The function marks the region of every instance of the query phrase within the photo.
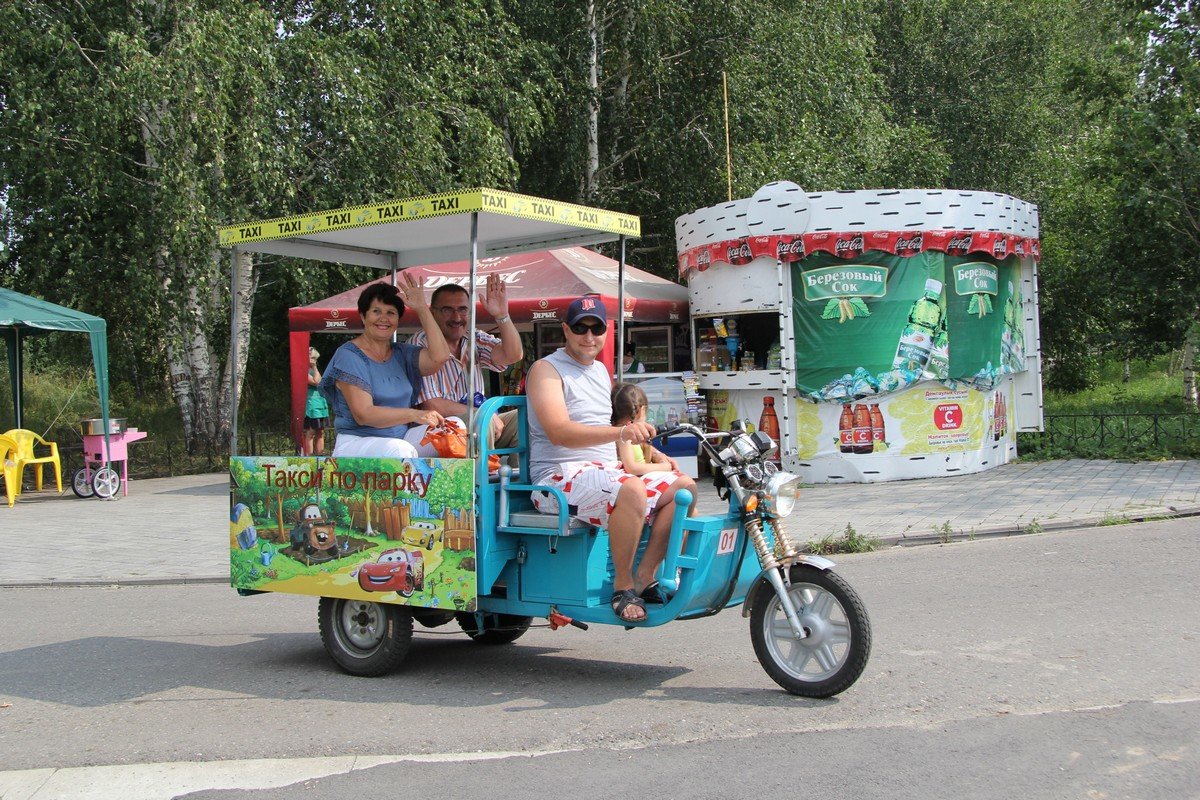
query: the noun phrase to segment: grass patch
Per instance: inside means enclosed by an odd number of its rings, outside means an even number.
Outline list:
[[[880,544],[878,539],[858,533],[852,524],[848,523],[844,531],[840,534],[829,534],[818,540],[807,543],[803,548],[805,552],[820,555],[829,555],[843,553],[861,553],[875,551]]]

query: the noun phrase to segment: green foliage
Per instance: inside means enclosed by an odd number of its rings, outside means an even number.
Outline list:
[[[673,277],[675,217],[727,199],[722,73],[728,76],[733,193],[746,197],[765,182],[787,178],[812,191],[890,186],[938,186],[1007,192],[1038,204],[1042,216],[1041,312],[1047,386],[1069,392],[1095,385],[1108,356],[1145,358],[1177,348],[1200,310],[1200,211],[1199,26],[1194,3],[1111,0],[810,0],[599,0],[591,4],[470,0],[451,4],[314,0],[53,3],[30,0],[0,8],[0,283],[107,318],[115,403],[146,428],[168,430],[159,409],[177,399],[185,410],[171,432],[218,443],[227,424],[228,266],[213,253],[213,232],[220,224],[481,184],[603,205],[641,215],[645,234],[630,253],[638,265]],[[247,346],[242,419],[253,426],[287,424],[286,310],[367,280],[368,272],[265,257],[245,274],[255,317]],[[34,345],[40,368],[87,369],[85,349],[59,335]],[[593,108],[599,119],[596,172],[589,177],[588,120]],[[587,8],[594,8],[599,48],[593,87]]]
[[[1078,392],[1048,390],[1045,395],[1046,432],[1018,434],[1018,450],[1022,459],[1035,460],[1070,458],[1121,458],[1152,459],[1200,457],[1200,414],[1182,398],[1181,376],[1177,353],[1146,360],[1130,362],[1130,381],[1123,381],[1124,363],[1116,359],[1105,362],[1096,368],[1097,386]]]
[[[820,539],[806,544],[802,549],[806,552],[824,555],[843,553],[854,553],[871,552],[879,547],[879,540],[860,533],[848,522],[845,529],[841,535],[828,534]]]

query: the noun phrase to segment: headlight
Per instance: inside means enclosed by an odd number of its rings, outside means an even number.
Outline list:
[[[768,513],[777,517],[785,517],[791,514],[796,504],[801,484],[801,480],[799,476],[784,472],[779,472],[770,477],[765,488],[766,508]]]

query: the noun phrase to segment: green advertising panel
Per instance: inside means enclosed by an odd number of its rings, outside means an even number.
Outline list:
[[[818,252],[792,265],[793,319],[797,358],[796,381],[799,392],[812,400],[838,402],[901,390],[924,380],[938,380],[952,386],[960,382],[984,390],[990,389],[1000,375],[1024,370],[1023,305],[1020,289],[1020,263],[1014,256],[1002,262],[979,254],[961,258],[930,250],[908,258],[871,251],[849,260]]]
[[[1023,370],[1023,347],[1017,347],[1021,337],[1020,265],[1015,257],[1000,261],[979,254],[966,257],[945,256],[948,289],[946,300],[949,343],[949,378],[964,381],[985,389],[990,387],[999,375]]]
[[[792,266],[793,315],[797,354],[796,380],[800,391],[817,400],[839,400],[897,389],[917,381],[927,366],[934,336],[942,318],[941,287],[944,281],[942,253],[932,251],[905,258],[871,250],[850,261],[818,252]]]

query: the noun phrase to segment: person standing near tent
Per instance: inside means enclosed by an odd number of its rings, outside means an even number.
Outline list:
[[[622,374],[644,374],[646,370],[645,366],[641,361],[636,358],[636,345],[631,342],[625,344],[623,351],[622,362]]]
[[[405,272],[399,287],[378,283],[370,285],[360,294],[357,305],[364,327],[363,334],[340,346],[329,363],[321,382],[321,390],[330,401],[337,430],[333,457],[409,458],[417,455],[416,447],[403,439],[413,425],[441,425],[444,419],[439,412],[414,408],[422,376],[433,374],[450,358],[450,351],[425,300],[424,292],[415,276]],[[428,346],[422,347],[392,341],[407,303],[416,312],[427,338]]]
[[[484,399],[483,367],[498,373],[524,358],[520,335],[509,315],[506,285],[497,273],[488,276],[481,300],[486,311],[498,325],[499,338],[480,330],[475,330],[476,354],[474,396],[468,397],[468,352],[469,295],[464,288],[456,284],[445,284],[434,291],[430,303],[440,329],[451,352],[451,357],[439,371],[423,378],[418,407],[436,411],[445,417],[467,418],[469,403],[476,408]],[[511,447],[516,441],[515,410],[493,416],[493,427],[489,432],[491,447]],[[423,346],[427,340],[423,331],[415,334],[410,343]],[[437,454],[418,445],[419,454],[432,457]],[[408,438],[412,444],[417,433],[415,428]]]
[[[324,449],[324,430],[328,423],[329,407],[324,397],[317,388],[321,382],[321,375],[318,365],[319,352],[310,346],[309,351],[308,386],[306,399],[305,416],[303,426],[304,456],[323,455]]]

